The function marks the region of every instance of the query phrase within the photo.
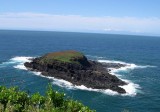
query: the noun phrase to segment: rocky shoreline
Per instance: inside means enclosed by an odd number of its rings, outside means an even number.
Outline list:
[[[109,68],[118,68],[126,66],[122,64],[108,63],[100,63],[95,61],[89,60],[83,55],[78,55],[75,53],[80,53],[76,51],[62,51],[64,52],[59,52],[49,53],[41,57],[36,58],[32,60],[29,62],[24,63],[25,67],[32,71],[39,71],[45,76],[49,76],[68,81],[75,85],[83,85],[89,88],[98,89],[110,89],[117,92],[123,94],[127,92],[122,88],[118,86],[121,86],[128,84],[115,76],[109,73]],[[71,56],[71,57],[66,59],[65,55],[66,56]],[[70,53],[75,54],[77,55],[71,55],[72,54]],[[64,59],[61,57],[65,57]]]

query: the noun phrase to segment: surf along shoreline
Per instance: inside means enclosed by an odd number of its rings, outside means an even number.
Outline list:
[[[125,94],[127,92],[121,86],[127,85],[128,83],[120,79],[114,75],[110,74],[110,69],[108,68],[114,68],[116,69],[127,66],[125,64],[115,63],[102,63],[104,64],[95,61],[89,60],[81,53],[76,51],[71,50],[69,51],[64,51],[49,53],[42,56],[34,59],[29,62],[24,63],[24,65],[28,70],[32,71],[41,72],[42,74],[43,75],[47,77],[53,77],[58,79],[62,79],[67,81],[71,83],[76,86],[82,86],[82,85],[88,88],[97,89],[109,89],[113,91],[121,94]]]
[[[124,94],[119,94],[118,92],[110,90],[111,89],[99,89],[87,88],[86,86],[82,85],[75,85],[67,81],[62,79],[58,79],[54,77],[44,76],[41,72],[33,71],[31,71],[27,72],[31,75],[35,75],[37,76],[46,78],[52,80],[52,84],[55,85],[59,86],[66,89],[76,90],[91,91],[98,92],[109,95],[114,96],[112,95],[129,96],[133,97],[137,95],[141,89],[140,85],[139,85],[135,83],[131,80],[127,80],[129,79],[125,77],[127,76],[123,76],[123,73],[119,74],[119,72],[127,72],[128,70],[131,71],[135,69],[143,69],[155,67],[157,66],[147,65],[138,65],[133,63],[129,63],[121,61],[113,60],[106,60],[106,58],[104,57],[98,57],[94,58],[95,59],[91,58],[96,56],[89,57],[91,56],[86,56],[90,59],[95,60],[101,63],[117,63],[126,64],[127,66],[115,69],[111,68],[110,69],[110,74],[115,75],[122,80],[123,80],[129,83],[128,84],[124,86],[120,86],[125,89],[126,93]],[[28,70],[24,65],[25,62],[32,62],[30,61],[34,59],[37,57],[29,56],[16,56],[12,58],[5,62],[2,62],[0,65],[4,67],[11,66],[16,69],[28,71]]]

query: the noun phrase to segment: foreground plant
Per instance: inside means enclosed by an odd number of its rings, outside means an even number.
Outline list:
[[[49,85],[45,96],[42,96],[38,93],[37,93],[30,95],[27,92],[21,91],[16,87],[13,87],[7,88],[4,86],[0,86],[0,111],[3,112],[93,112],[93,110],[91,110],[86,106],[85,106],[81,103],[77,101],[75,101],[71,99],[66,99],[64,93],[60,93],[56,91],[53,90],[51,85]]]

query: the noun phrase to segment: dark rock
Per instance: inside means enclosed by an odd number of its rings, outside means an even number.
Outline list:
[[[107,64],[101,63],[94,61],[89,60],[84,56],[71,58],[70,62],[65,62],[57,60],[52,60],[52,62],[46,63],[42,63],[41,60],[45,58],[44,57],[43,55],[42,57],[36,58],[31,61],[33,62],[26,62],[24,65],[30,70],[38,71],[42,72],[42,75],[47,76],[49,76],[57,78],[66,80],[76,85],[84,85],[87,87],[95,89],[110,89],[119,93],[126,93],[126,91],[122,88],[118,86],[122,86],[127,84],[127,83],[119,79],[115,76],[110,74],[107,69],[111,67],[114,68],[119,68],[124,66],[126,65],[111,63]]]

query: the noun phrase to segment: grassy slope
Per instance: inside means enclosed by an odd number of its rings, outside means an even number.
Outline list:
[[[61,52],[56,52],[47,54],[44,56],[43,57],[40,62],[43,63],[52,63],[53,60],[55,60],[63,62],[73,63],[75,62],[71,59],[76,58],[82,58],[84,55],[82,53],[75,51],[63,51]]]

